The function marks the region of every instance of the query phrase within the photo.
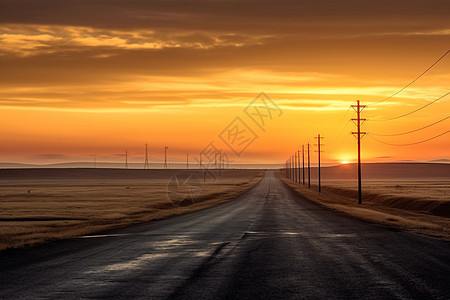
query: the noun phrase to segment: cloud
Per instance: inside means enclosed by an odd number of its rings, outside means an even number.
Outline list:
[[[181,30],[175,33],[157,32],[148,30],[122,31],[112,30],[108,31],[85,27],[63,26],[8,25],[6,26],[0,26],[0,50],[23,56],[28,56],[66,51],[80,51],[80,47],[94,47],[104,49],[143,50],[155,50],[169,48],[182,48],[209,49],[215,47],[239,47],[262,43],[263,40],[270,38],[268,35],[248,35],[228,33],[229,34],[213,34],[205,31],[199,32],[193,32]],[[103,53],[96,57],[109,57]]]
[[[1,0],[0,19],[4,23],[43,24],[55,25],[84,26],[99,28],[130,29],[154,28],[172,30],[180,29],[191,30],[201,30],[207,28],[212,31],[243,32],[285,32],[294,33],[311,31],[312,27],[304,24],[313,24],[316,29],[321,27],[334,28],[350,27],[355,23],[365,24],[364,28],[354,28],[354,30],[369,29],[375,24],[387,24],[394,25],[406,20],[413,24],[432,20],[434,24],[445,24],[450,4],[445,0],[435,0],[431,2],[426,0],[401,0],[393,1],[383,0],[375,1],[343,0],[339,1],[329,0],[306,1],[290,0],[273,1],[269,0],[221,0],[217,1],[203,0],[188,1],[184,0],[76,0]]]

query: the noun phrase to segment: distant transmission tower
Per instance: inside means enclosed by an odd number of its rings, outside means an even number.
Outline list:
[[[164,148],[165,152],[165,156],[164,167],[162,168],[167,169],[168,169],[167,160],[167,151],[168,147],[166,145]]]
[[[145,158],[144,169],[149,169],[148,153],[148,145],[146,142],[145,147]]]

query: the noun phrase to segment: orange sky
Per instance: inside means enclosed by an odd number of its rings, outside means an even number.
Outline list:
[[[362,129],[370,133],[363,141],[363,160],[369,162],[450,159],[450,134],[413,146],[392,146],[380,143],[405,144],[421,141],[449,130],[450,119],[411,134],[391,137],[373,135],[403,133],[431,124],[448,116],[450,111],[450,95],[410,116],[391,121],[382,121],[414,110],[450,91],[450,54],[412,85],[394,97],[378,105],[373,104],[395,93],[418,76],[449,49],[450,25],[447,14],[450,9],[448,1],[251,1],[132,1],[0,0],[0,162],[52,163],[91,160],[95,154],[99,161],[121,162],[127,148],[132,162],[143,162],[144,144],[149,142],[151,162],[162,162],[166,144],[172,161],[184,161],[187,153],[193,158],[212,141],[236,163],[283,163],[289,155],[303,144],[315,143],[314,136],[320,133],[325,138],[323,159],[328,162],[355,161],[357,141],[348,133],[355,128],[349,120],[355,113],[347,108],[358,100],[369,106],[362,114],[367,120]],[[237,116],[259,137],[237,156],[218,136]],[[265,92],[279,109],[262,129],[243,111],[261,92]]]

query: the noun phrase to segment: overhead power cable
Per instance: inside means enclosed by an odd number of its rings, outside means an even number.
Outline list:
[[[373,135],[368,134],[368,136],[376,141],[387,145],[394,146],[407,146],[414,145],[422,143],[435,139],[444,135],[450,132],[450,130],[447,131],[433,137],[417,142],[405,144],[393,144],[384,142],[377,139],[372,136]]]
[[[423,106],[410,112],[393,118],[381,120],[378,120],[374,119],[370,121],[389,121],[398,119],[412,114],[427,107],[432,104],[433,104],[438,101],[450,94],[450,92],[447,92],[447,93],[440,97],[436,99],[431,102],[430,102]]]
[[[397,95],[407,88],[415,82],[425,74],[437,64],[448,54],[449,54],[450,50],[447,50],[442,56],[429,67],[422,73],[412,81],[408,84],[390,96],[382,100],[371,105],[369,106],[374,106],[387,100]]]
[[[419,131],[427,128],[437,124],[446,120],[450,118],[450,115],[440,120],[428,125],[418,128],[414,130],[409,131],[401,133],[393,134],[381,134],[371,133],[370,131],[370,134],[377,136],[395,136],[404,135]]]

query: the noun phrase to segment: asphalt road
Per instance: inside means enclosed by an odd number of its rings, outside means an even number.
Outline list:
[[[262,181],[238,199],[206,210],[114,231],[110,234],[89,236],[55,242],[28,249],[0,253],[0,299],[47,298],[157,298],[212,299],[231,298],[246,299],[333,298],[382,299],[397,298],[448,299],[450,294],[450,243],[434,238],[392,229],[362,221],[325,209],[297,196],[271,172],[267,172]]]

